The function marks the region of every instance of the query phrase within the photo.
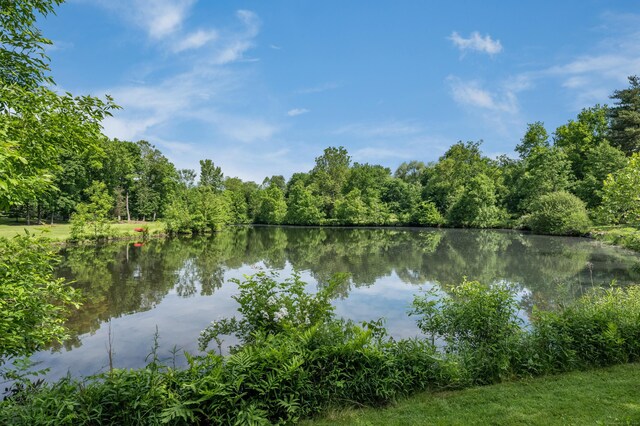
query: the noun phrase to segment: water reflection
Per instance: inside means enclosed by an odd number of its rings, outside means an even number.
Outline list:
[[[340,298],[336,303],[338,313],[359,320],[367,320],[385,316],[391,333],[401,338],[417,334],[413,319],[406,316],[408,305],[419,286],[458,283],[464,276],[473,280],[510,283],[521,293],[524,311],[530,311],[534,304],[550,307],[575,297],[591,285],[607,285],[614,279],[619,284],[640,282],[639,257],[629,252],[584,239],[535,236],[508,231],[466,230],[284,228],[264,227],[233,227],[208,238],[153,240],[138,248],[128,243],[66,248],[58,274],[74,281],[85,295],[84,306],[67,322],[73,336],[63,347],[53,348],[54,353],[40,353],[36,357],[45,366],[54,366],[54,377],[62,375],[69,369],[78,374],[93,374],[105,365],[96,359],[105,357],[105,323],[111,320],[115,334],[117,367],[143,366],[155,325],[160,326],[161,346],[167,350],[177,344],[194,353],[199,330],[215,317],[234,315],[235,303],[231,298],[236,288],[228,279],[255,272],[259,268],[277,270],[287,276],[293,269],[300,271],[311,286],[324,285],[333,274],[347,271],[352,277],[340,291]]]

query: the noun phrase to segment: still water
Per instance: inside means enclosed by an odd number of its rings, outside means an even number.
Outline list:
[[[277,271],[283,278],[298,270],[311,291],[325,284],[334,273],[347,272],[352,275],[335,301],[337,315],[361,321],[385,318],[389,333],[397,339],[419,335],[414,318],[406,315],[413,297],[422,288],[460,282],[464,276],[471,280],[508,283],[516,289],[522,308],[521,315],[525,318],[535,304],[548,309],[579,296],[593,286],[609,285],[614,280],[620,285],[640,282],[640,256],[625,250],[600,244],[588,239],[538,236],[511,231],[409,229],[366,229],[274,227],[233,227],[211,237],[153,240],[138,248],[132,242],[64,249],[58,275],[74,281],[86,297],[83,306],[67,323],[73,337],[62,346],[39,352],[32,357],[40,368],[50,368],[47,379],[55,379],[70,373],[75,376],[94,374],[108,369],[108,347],[110,339],[114,368],[144,367],[157,328],[159,336],[158,354],[170,364],[184,365],[183,351],[198,353],[197,340],[199,333],[211,320],[235,315],[236,303],[232,298],[238,287],[229,280],[262,270]]]

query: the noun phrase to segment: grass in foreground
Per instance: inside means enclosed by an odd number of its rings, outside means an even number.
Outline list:
[[[57,223],[53,225],[46,224],[40,225],[27,225],[25,221],[16,222],[5,218],[0,218],[0,237],[10,238],[19,234],[24,234],[25,229],[34,234],[44,233],[43,235],[55,241],[64,241],[70,238],[71,226],[69,223]],[[133,230],[135,227],[148,226],[150,234],[164,232],[164,224],[161,222],[125,222],[123,223],[116,223],[111,225],[119,237],[132,236],[141,235]]]
[[[387,408],[336,411],[327,414],[326,418],[305,422],[306,426],[319,425],[459,425],[482,424],[507,425],[549,425],[640,424],[640,364],[629,364],[604,369],[578,372],[456,391],[418,394]]]

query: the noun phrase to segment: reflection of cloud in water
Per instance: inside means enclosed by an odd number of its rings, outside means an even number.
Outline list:
[[[420,332],[416,325],[416,317],[409,317],[408,312],[414,297],[418,289],[414,285],[402,283],[395,274],[389,277],[383,277],[373,286],[353,289],[350,293],[348,298],[336,301],[336,315],[359,322],[376,320],[381,317],[385,319],[385,325],[390,335],[396,338],[409,338],[417,336]]]

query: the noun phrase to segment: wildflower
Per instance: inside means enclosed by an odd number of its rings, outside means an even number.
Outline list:
[[[288,315],[288,311],[286,307],[282,307],[281,309],[274,314],[274,320],[278,321],[284,318]]]

